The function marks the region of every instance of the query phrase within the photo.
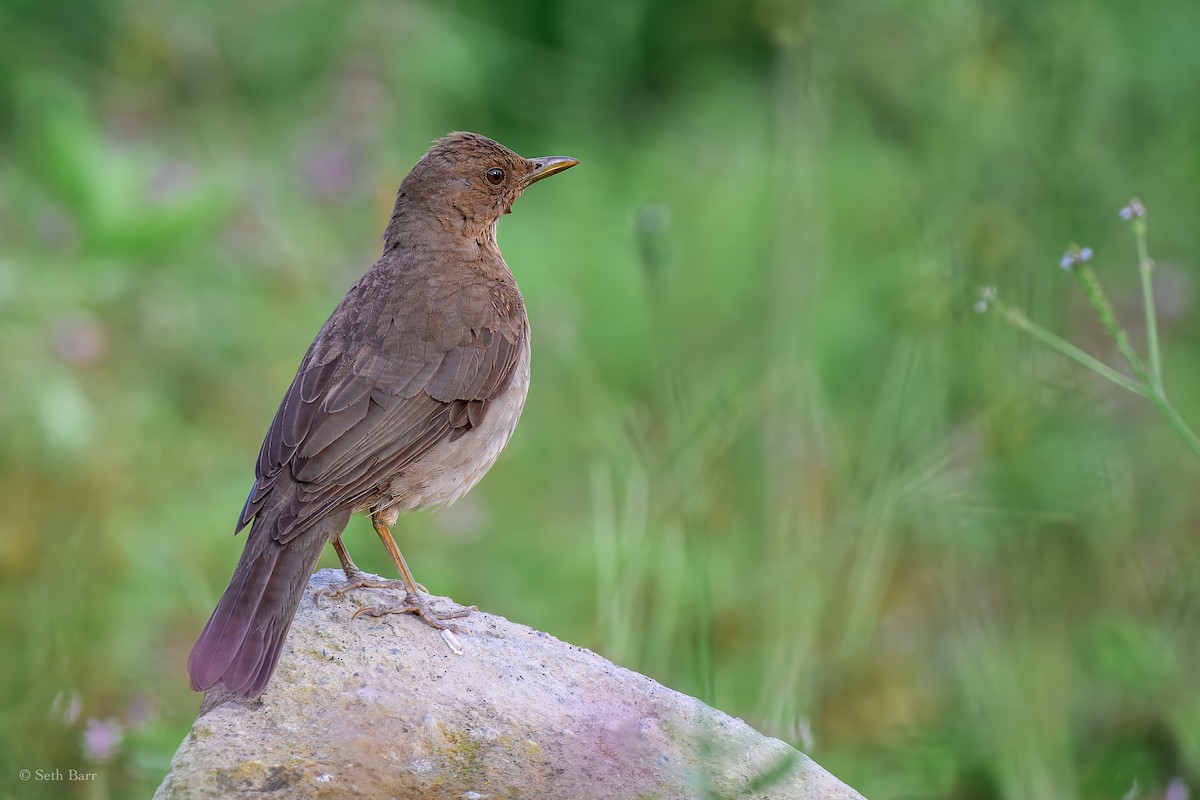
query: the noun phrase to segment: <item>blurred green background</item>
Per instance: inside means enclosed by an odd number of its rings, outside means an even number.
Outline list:
[[[1096,249],[1095,266],[1140,347],[1134,240],[1115,212],[1136,193],[1149,207],[1167,385],[1183,416],[1200,423],[1200,327],[1191,306],[1200,247],[1200,4],[946,0],[566,2],[209,2],[3,0],[0,4],[0,579],[0,797],[148,797],[200,704],[188,690],[184,659],[241,553],[230,533],[249,486],[259,442],[307,343],[351,282],[374,260],[396,185],[433,138],[455,128],[485,132],[527,155],[574,155],[584,165],[529,192],[502,224],[501,243],[525,293],[533,327],[534,379],[523,423],[492,475],[455,508],[402,518],[396,538],[426,586],[602,653],[789,741],[872,798],[1178,798],[1200,783],[1200,463],[1150,407],[971,307],[982,285],[1111,363],[1114,350],[1058,258],[1072,239]],[[391,574],[369,524],[357,519],[346,540],[362,567]],[[20,768],[95,770],[94,782],[19,782]]]

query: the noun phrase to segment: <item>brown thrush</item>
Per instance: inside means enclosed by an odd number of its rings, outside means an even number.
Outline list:
[[[252,698],[262,694],[273,672],[304,589],[327,542],[333,544],[348,579],[324,592],[331,595],[356,587],[395,587],[405,593],[399,606],[363,610],[372,613],[414,613],[436,628],[455,628],[443,620],[469,613],[437,614],[430,609],[389,532],[399,513],[449,503],[464,495],[491,467],[514,431],[526,397],[530,362],[529,326],[521,293],[496,244],[497,221],[530,184],[578,164],[569,157],[524,158],[481,134],[454,133],[436,142],[400,184],[379,260],[350,289],[310,345],[261,445],[254,483],[236,528],[251,527],[244,551],[227,588],[187,660],[193,691],[221,685],[234,694]],[[404,580],[368,580],[354,567],[340,536],[354,512],[367,512]]]

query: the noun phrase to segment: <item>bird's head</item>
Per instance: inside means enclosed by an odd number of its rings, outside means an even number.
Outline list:
[[[432,218],[449,231],[474,238],[491,235],[500,216],[511,212],[512,205],[527,187],[540,180],[576,165],[578,161],[570,157],[555,156],[526,159],[496,141],[475,133],[455,132],[435,141],[434,145],[411,170],[400,186],[392,221],[385,236],[385,241],[391,240],[393,230],[409,210]]]

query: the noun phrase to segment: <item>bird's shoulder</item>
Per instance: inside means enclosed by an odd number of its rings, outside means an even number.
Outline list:
[[[378,354],[395,355],[417,350],[431,357],[458,347],[480,342],[484,331],[499,335],[513,343],[525,337],[528,325],[523,297],[507,267],[461,261],[384,257],[353,284],[317,336],[310,359],[316,366],[347,355],[354,357],[363,346]]]

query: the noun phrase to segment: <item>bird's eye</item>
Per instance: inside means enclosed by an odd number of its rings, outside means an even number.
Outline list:
[[[486,180],[493,185],[499,185],[505,180],[505,172],[502,168],[494,167],[487,170],[485,173]]]

